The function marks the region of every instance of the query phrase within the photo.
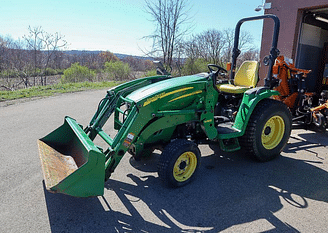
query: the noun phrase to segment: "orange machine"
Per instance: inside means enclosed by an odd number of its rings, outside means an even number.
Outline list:
[[[320,98],[316,93],[312,92],[307,92],[306,89],[305,80],[307,76],[311,71],[311,70],[300,69],[296,68],[293,62],[283,56],[278,56],[272,69],[273,78],[274,77],[279,80],[279,85],[274,89],[280,92],[280,96],[273,97],[278,100],[283,101],[290,109],[293,115],[293,121],[302,122],[306,124],[312,124],[312,123],[320,129],[325,130],[327,125],[328,105],[328,92],[326,91],[322,92]],[[314,108],[313,105],[318,105]]]

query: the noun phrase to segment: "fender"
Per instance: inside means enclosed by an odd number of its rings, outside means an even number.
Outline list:
[[[232,127],[233,129],[234,130],[230,133],[226,134],[218,134],[217,139],[221,140],[235,138],[243,136],[246,130],[247,125],[251,115],[257,104],[262,100],[269,97],[281,94],[277,91],[273,90],[268,89],[270,88],[262,87],[256,87],[258,88],[253,88],[249,90],[244,93],[242,101],[238,111],[236,115],[235,121]]]
[[[241,135],[238,136],[240,136],[244,134],[249,120],[252,113],[258,103],[262,100],[269,97],[281,94],[277,91],[273,90],[268,89],[270,88],[262,87],[256,87],[258,88],[253,88],[245,92],[240,106],[237,114],[233,128],[234,128],[240,131]]]

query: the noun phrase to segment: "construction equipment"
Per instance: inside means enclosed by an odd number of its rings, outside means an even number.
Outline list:
[[[108,90],[104,99],[100,101],[98,108],[88,126],[84,128],[70,117],[66,117],[63,125],[38,141],[39,151],[46,187],[50,192],[61,193],[79,197],[84,197],[102,195],[104,191],[104,182],[108,180],[127,151],[137,159],[150,155],[154,149],[162,150],[158,165],[158,175],[168,185],[177,187],[185,185],[195,176],[200,164],[200,151],[197,144],[218,143],[222,150],[232,152],[244,148],[246,152],[260,161],[268,161],[278,156],[288,141],[291,130],[291,115],[287,106],[280,101],[271,99],[272,96],[279,95],[278,91],[272,90],[273,85],[272,70],[277,54],[277,43],[280,23],[278,18],[272,14],[255,17],[245,18],[237,22],[229,83],[224,83],[217,79],[220,73],[226,73],[225,69],[216,65],[208,65],[209,72],[187,76],[174,78],[160,67],[161,75],[134,80]],[[269,62],[269,71],[266,78],[264,87],[255,87],[258,80],[257,70],[258,64],[248,63],[236,73],[236,61],[240,52],[238,48],[240,27],[245,21],[272,19],[274,23],[274,30]],[[114,118],[114,128],[117,132],[116,136],[112,137],[103,131],[103,126],[112,114]],[[93,143],[96,136],[100,137],[108,144],[108,148],[101,148]]]
[[[273,67],[273,77],[279,80],[279,85],[276,87],[274,89],[280,92],[281,95],[272,97],[283,102],[288,106],[292,113],[293,117],[293,122],[297,123],[301,123],[307,126],[313,125],[320,131],[326,131],[327,126],[328,108],[328,91],[324,90],[319,96],[314,92],[307,92],[306,83],[306,79],[311,70],[300,69],[296,68],[291,59],[286,58],[283,56],[278,56]]]

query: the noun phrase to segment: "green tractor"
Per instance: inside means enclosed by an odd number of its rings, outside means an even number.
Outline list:
[[[199,166],[201,154],[197,144],[204,144],[215,143],[219,144],[222,150],[232,152],[244,148],[246,152],[259,161],[268,161],[278,156],[288,141],[291,131],[291,114],[285,104],[269,97],[280,94],[272,88],[277,85],[272,76],[272,67],[278,54],[277,44],[280,21],[275,15],[265,15],[257,17],[245,18],[236,23],[235,37],[230,78],[225,82],[219,79],[220,74],[228,72],[223,68],[216,65],[208,65],[209,72],[181,77],[172,77],[162,68],[158,69],[162,75],[134,80],[120,85],[107,91],[107,95],[100,102],[97,110],[89,124],[84,128],[72,118],[66,117],[63,125],[38,141],[39,152],[45,181],[46,189],[55,193],[61,193],[78,197],[98,196],[104,194],[104,183],[108,180],[124,155],[128,152],[137,160],[152,153],[155,148],[162,151],[158,164],[158,174],[162,181],[168,185],[176,187],[185,185],[194,177]],[[274,30],[272,46],[267,64],[269,68],[264,87],[256,87],[258,80],[258,62],[244,62],[236,73],[236,61],[240,52],[238,48],[240,27],[246,21],[260,20],[268,18],[274,21]],[[113,138],[103,131],[103,127],[112,114],[114,126],[118,133]],[[109,145],[106,149],[95,145],[94,140],[97,135]]]

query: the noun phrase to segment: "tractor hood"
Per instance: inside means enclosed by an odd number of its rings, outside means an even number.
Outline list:
[[[176,105],[179,110],[187,106],[198,96],[205,90],[205,86],[208,78],[208,73],[201,73],[195,75],[173,78],[162,81],[146,86],[135,91],[128,95],[127,98],[134,101],[140,107],[145,107],[149,105],[155,104],[157,109],[165,110],[168,105],[172,110],[172,105]]]

